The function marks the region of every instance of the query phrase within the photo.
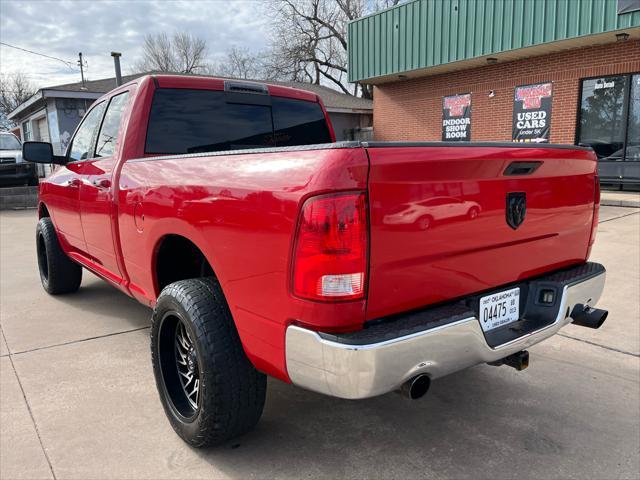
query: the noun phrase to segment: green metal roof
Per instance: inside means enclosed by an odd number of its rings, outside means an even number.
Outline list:
[[[584,36],[604,33],[632,27],[640,27],[640,11],[617,15],[617,0],[414,0],[351,22],[348,28],[348,45],[349,81],[364,81],[380,77],[499,53]]]

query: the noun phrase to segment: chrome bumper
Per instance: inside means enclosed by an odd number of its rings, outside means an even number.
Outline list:
[[[602,294],[605,281],[604,269],[595,276],[564,286],[557,316],[554,322],[545,327],[493,348],[487,344],[479,320],[475,315],[441,326],[372,344],[354,345],[328,340],[316,332],[293,325],[286,330],[286,360],[289,377],[295,385],[331,396],[349,399],[367,398],[396,390],[406,381],[419,374],[426,374],[435,379],[478,364],[497,361],[549,338],[573,320],[567,314],[578,304],[594,306]]]

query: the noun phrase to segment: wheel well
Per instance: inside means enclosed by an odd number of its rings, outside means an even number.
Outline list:
[[[157,250],[156,261],[156,282],[159,292],[166,286],[176,281],[194,278],[215,276],[211,266],[202,252],[195,244],[186,238],[178,235],[167,235],[162,240]]]
[[[44,203],[40,203],[38,210],[39,216],[39,218],[43,218],[50,217],[50,215],[46,206]]]

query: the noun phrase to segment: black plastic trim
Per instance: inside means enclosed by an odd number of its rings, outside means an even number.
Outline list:
[[[132,162],[139,162],[165,160],[170,160],[188,158],[193,158],[217,156],[238,155],[253,153],[274,153],[300,151],[327,150],[330,149],[351,149],[360,147],[360,142],[354,141],[339,142],[322,144],[305,145],[282,147],[273,147],[249,149],[229,150],[195,153],[191,154],[160,155],[156,156],[138,158],[127,161],[127,163]]]
[[[334,149],[375,148],[398,147],[462,147],[460,146],[483,147],[536,148],[574,149],[575,150],[592,150],[591,147],[582,147],[569,145],[551,144],[530,144],[486,142],[372,142],[350,141],[341,141],[332,143],[305,145],[286,147],[275,147],[248,149],[205,152],[191,154],[161,155],[150,157],[144,157],[130,160],[127,162],[139,162],[215,156],[232,155],[238,155],[252,153],[273,153],[297,151],[306,151]]]
[[[368,142],[362,142],[362,146],[366,148],[406,147],[493,147],[528,148],[547,149],[545,148],[559,149],[578,150],[591,151],[592,147],[586,147],[574,145],[545,143],[527,143],[505,142],[386,142],[370,141]]]
[[[542,165],[543,161],[515,161],[510,163],[504,171],[502,175],[506,176],[529,175],[533,173]]]

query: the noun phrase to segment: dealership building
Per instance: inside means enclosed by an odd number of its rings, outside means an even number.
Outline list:
[[[600,175],[604,183],[640,185],[640,0],[413,0],[356,20],[349,25],[348,40],[349,80],[374,85],[374,136],[377,141],[504,141],[592,145],[598,156]]]

